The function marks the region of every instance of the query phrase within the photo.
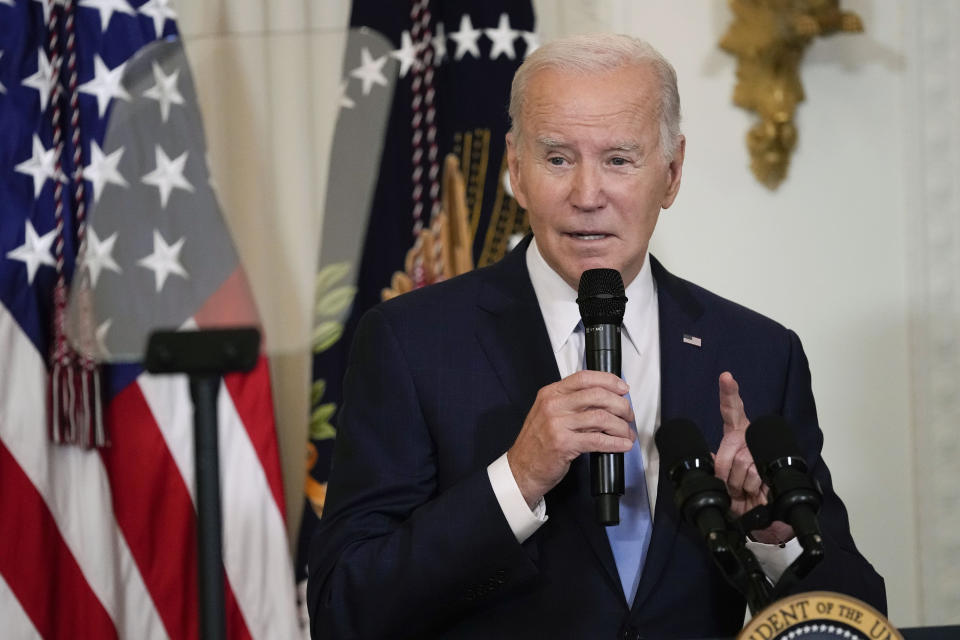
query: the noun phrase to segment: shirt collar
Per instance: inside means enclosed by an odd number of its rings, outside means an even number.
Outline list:
[[[579,308],[576,302],[577,292],[566,283],[543,259],[534,237],[527,248],[526,259],[529,274],[545,323],[551,345],[555,354],[562,348],[581,320]],[[628,300],[625,311],[623,326],[631,344],[636,345],[649,323],[651,315],[657,312],[652,306],[656,304],[655,288],[648,251],[640,272],[626,288],[625,293]]]

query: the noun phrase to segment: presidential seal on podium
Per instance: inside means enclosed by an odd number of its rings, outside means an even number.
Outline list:
[[[855,598],[834,592],[817,591],[797,594],[776,601],[755,615],[738,635],[736,640],[903,640],[903,636],[882,614],[869,605]]]

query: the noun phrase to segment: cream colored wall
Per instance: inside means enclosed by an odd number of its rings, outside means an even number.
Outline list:
[[[843,2],[863,17],[867,33],[817,40],[802,66],[807,98],[798,113],[800,139],[786,183],[772,193],[752,179],[743,142],[751,116],[731,105],[735,61],[715,47],[731,16],[722,0],[538,0],[534,2],[543,39],[576,31],[617,30],[647,38],[674,62],[679,75],[687,149],[683,186],[676,204],[662,216],[653,250],[672,270],[781,321],[799,332],[810,359],[821,424],[826,435],[825,455],[851,514],[852,530],[861,549],[886,578],[892,620],[899,625],[956,622],[960,608],[934,602],[939,586],[953,578],[921,572],[920,554],[956,547],[954,537],[931,539],[918,523],[917,495],[929,493],[913,452],[925,435],[914,418],[923,399],[916,390],[925,353],[915,348],[923,329],[912,318],[918,296],[916,257],[923,249],[915,217],[924,177],[913,169],[925,151],[917,146],[917,65],[940,65],[936,57],[917,62],[917,5],[866,0]],[[276,404],[291,537],[299,524],[308,397],[312,274],[316,262],[327,166],[348,1],[273,0],[180,2],[180,22],[198,86],[211,152],[211,162],[224,207],[250,274],[272,347]],[[924,7],[945,7],[942,0],[929,0]]]

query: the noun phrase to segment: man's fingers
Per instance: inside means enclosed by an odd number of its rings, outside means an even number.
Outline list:
[[[572,393],[577,391],[594,387],[600,387],[619,395],[624,395],[629,390],[629,386],[620,378],[610,373],[597,371],[581,370],[562,379],[557,385],[559,390],[565,393]]]
[[[715,475],[726,483],[728,480],[732,466],[735,450],[731,447],[724,447],[722,443],[714,457]]]
[[[634,420],[634,416],[630,401],[625,397],[601,387],[592,387],[565,393],[558,387],[559,383],[541,389],[534,406],[544,415],[558,418],[566,416],[575,415],[594,409],[601,409],[625,421],[629,422]]]
[[[719,378],[719,390],[720,410],[723,420],[724,434],[734,430],[745,430],[749,423],[739,391],[738,384],[730,372],[723,372]]]
[[[726,396],[735,396],[739,397],[739,386],[732,374],[728,371],[724,371],[719,377],[719,387],[721,400]]]
[[[719,392],[720,410],[723,421],[723,436],[714,460],[716,476],[725,482],[729,494],[732,500],[732,510],[738,514],[754,506],[765,502],[762,492],[762,483],[751,454],[745,442],[745,431],[750,424],[739,391],[739,385],[730,372],[723,372],[719,378]]]
[[[561,404],[564,411],[578,413],[594,409],[602,409],[628,422],[634,419],[633,411],[630,403],[627,398],[603,388],[593,387],[563,395],[557,404],[559,409]]]
[[[634,444],[632,439],[614,436],[601,432],[578,433],[580,449],[585,452],[624,453],[630,450]]]
[[[732,466],[726,478],[726,483],[731,497],[735,497],[748,496],[759,488],[759,482],[754,481],[759,479],[752,457],[746,448],[742,448],[734,455]]]
[[[765,502],[765,498],[763,492],[761,491],[762,485],[762,480],[760,477],[755,465],[751,465],[743,484],[743,490],[746,495],[755,496],[761,502]]]
[[[636,439],[636,434],[628,422],[602,409],[592,409],[564,417],[564,428],[572,432],[582,433],[598,432],[621,438],[629,439],[631,442]]]

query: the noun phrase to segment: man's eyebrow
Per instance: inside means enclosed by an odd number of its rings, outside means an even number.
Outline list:
[[[642,150],[642,146],[638,142],[632,141],[624,141],[615,143],[608,147],[606,151],[623,152],[634,152]],[[536,139],[536,143],[540,146],[548,148],[563,148],[570,147],[568,143],[562,139],[548,136],[543,136]]]
[[[642,150],[642,146],[636,142],[620,142],[609,147],[609,151],[633,152]]]
[[[642,145],[635,141],[622,141],[613,144],[605,149],[604,153],[642,153],[643,149]],[[542,136],[535,139],[538,147],[548,149],[566,149],[570,148],[570,144],[562,139],[549,136]]]
[[[546,136],[542,137],[538,137],[536,141],[538,145],[550,148],[555,148],[564,147],[568,146],[566,142],[558,138]]]

